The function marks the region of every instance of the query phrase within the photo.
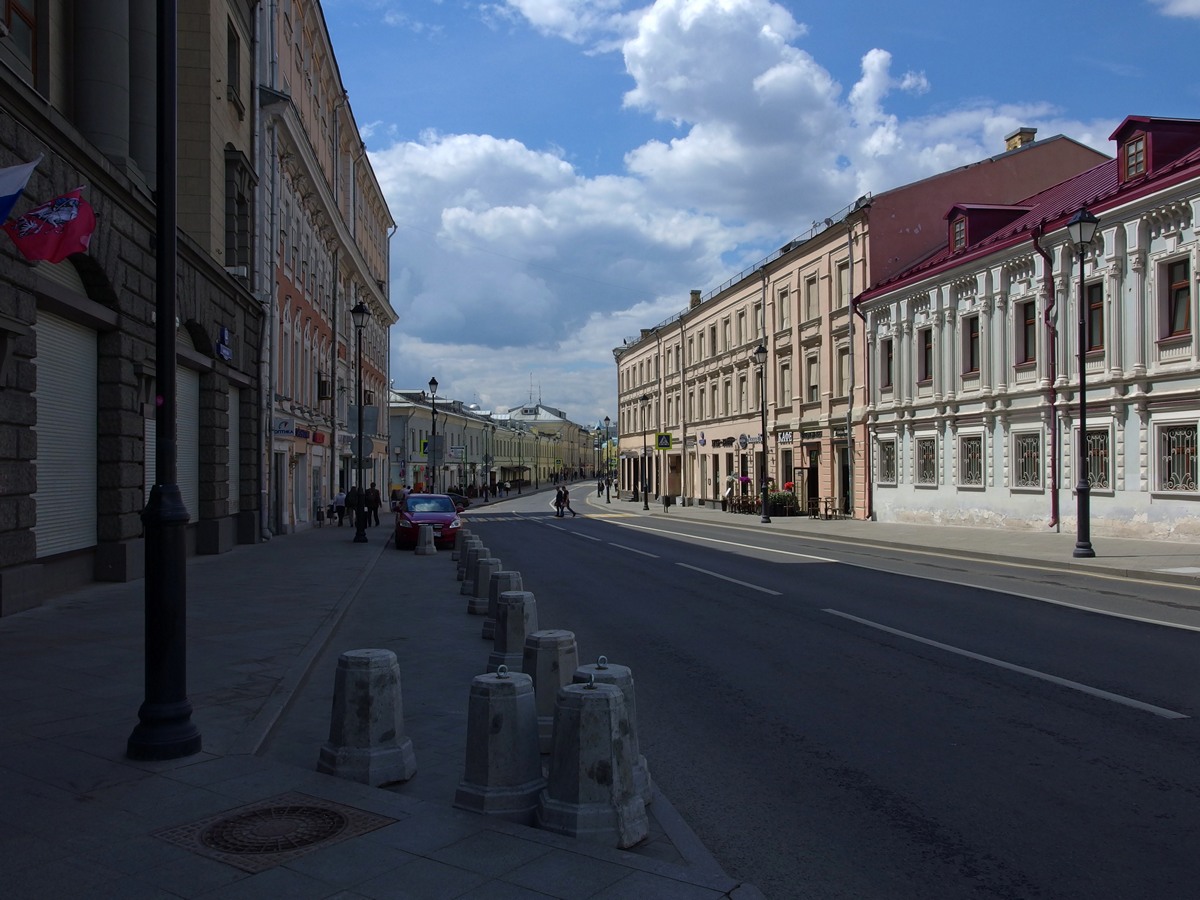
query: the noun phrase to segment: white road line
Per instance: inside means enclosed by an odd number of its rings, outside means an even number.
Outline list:
[[[589,534],[572,531],[570,533],[578,537],[583,538],[597,542],[602,542],[603,539],[594,536]]]
[[[656,554],[650,553],[639,549],[619,544],[613,542],[609,542],[611,546],[655,559],[661,558]]]
[[[759,552],[829,563],[839,562],[838,560],[814,555],[770,548],[747,543],[720,540],[683,532],[668,531],[661,528],[651,528],[621,523],[620,527],[650,532],[659,535],[669,535],[702,542],[725,545],[754,550]]]
[[[687,564],[677,562],[676,565],[745,587],[771,595],[776,596],[781,596],[780,592],[769,589],[730,577],[708,570]]]
[[[873,622],[850,614],[831,609],[823,609],[828,613],[904,638],[1018,673],[1033,677],[1094,696],[1170,719],[1190,718],[1187,715],[1073,681],[959,648]]]

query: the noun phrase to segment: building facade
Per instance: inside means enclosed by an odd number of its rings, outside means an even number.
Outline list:
[[[1089,531],[1105,534],[1194,539],[1200,534],[1197,458],[1200,453],[1200,337],[1197,332],[1197,267],[1200,251],[1200,121],[1131,116],[1111,135],[1117,157],[1010,206],[982,204],[966,193],[946,216],[945,238],[938,254],[869,291],[857,306],[867,322],[870,363],[868,415],[873,480],[872,512],[879,520],[1032,528],[1078,528],[1076,485],[1086,476],[1090,495]],[[1078,254],[1068,235],[1067,224],[1084,207],[1101,221],[1094,239]],[[1081,365],[1086,392],[1086,431],[1079,428]]]
[[[771,487],[794,494],[799,510],[861,517],[868,514],[864,377],[865,331],[853,312],[853,298],[873,281],[894,275],[905,263],[934,251],[943,229],[945,210],[966,190],[997,202],[1009,202],[1096,164],[1106,157],[1062,136],[1036,142],[1031,128],[1010,135],[1011,144],[998,156],[877,195],[864,196],[708,294],[693,290],[687,310],[616,348],[620,439],[618,483],[623,492],[636,495],[644,486],[656,499],[665,494],[682,502],[718,503],[727,496],[759,497],[764,477]]]
[[[262,119],[262,171],[257,185],[262,208],[260,293],[269,307],[262,376],[270,401],[265,413],[263,532],[283,535],[310,526],[335,493],[355,485],[386,484],[389,474],[387,427],[389,329],[398,319],[389,301],[389,230],[395,226],[362,144],[318,1],[283,0],[261,6],[263,51],[259,58],[261,86],[256,97]],[[351,312],[357,308],[368,311],[360,334]],[[360,402],[362,407],[361,461],[358,427]]]

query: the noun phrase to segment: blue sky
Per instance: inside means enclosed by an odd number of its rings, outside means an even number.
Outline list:
[[[690,288],[709,290],[865,192],[877,192],[1003,151],[1003,137],[1020,126],[1034,126],[1040,139],[1062,133],[1109,153],[1108,135],[1127,114],[1196,117],[1200,86],[1189,64],[1200,28],[1200,0],[1016,0],[825,3],[759,0],[502,0],[490,4],[452,0],[323,0],[324,14],[353,111],[398,228],[392,242],[391,299],[400,319],[393,331],[392,375],[397,387],[419,387],[436,375],[440,394],[498,410],[540,398],[583,424],[617,414],[613,346],[685,308]]]

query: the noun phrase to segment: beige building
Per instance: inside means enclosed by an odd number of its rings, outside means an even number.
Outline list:
[[[1011,134],[1009,147],[998,156],[874,196],[866,195],[706,295],[693,290],[688,309],[617,347],[619,447],[618,485],[624,494],[638,494],[643,485],[656,500],[665,495],[683,502],[719,503],[724,497],[758,498],[764,478],[772,489],[793,492],[799,510],[831,515],[866,516],[865,410],[862,370],[866,343],[862,322],[853,313],[853,299],[861,291],[935,249],[945,239],[947,210],[965,191],[983,202],[1012,202],[1097,164],[1107,158],[1061,135],[1038,143],[1031,128]],[[754,351],[763,348],[766,361],[760,366]]]
[[[390,474],[387,438],[389,328],[398,319],[389,302],[389,230],[395,226],[366,154],[340,75],[320,5],[312,0],[284,0],[262,6],[261,88],[256,94],[262,113],[261,229],[261,277],[258,288],[271,310],[263,379],[270,399],[265,462],[265,530],[278,535],[311,526],[335,493],[358,484],[386,486]],[[357,390],[360,365],[362,380],[362,459],[357,464],[359,447]],[[357,306],[369,312],[359,334],[351,313]]]

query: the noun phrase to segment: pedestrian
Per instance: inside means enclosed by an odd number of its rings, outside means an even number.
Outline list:
[[[601,479],[597,481],[597,497],[603,496],[604,481]]]
[[[511,489],[511,485],[509,481],[505,481],[503,485],[505,497],[509,495]]]
[[[334,512],[337,518],[339,527],[343,526],[346,510],[346,493],[340,489],[335,495],[333,501]]]
[[[356,525],[356,516],[358,516],[360,499],[358,485],[353,485],[347,493],[345,502],[348,513],[350,523],[352,526]]]
[[[365,500],[367,511],[367,523],[377,526],[380,524],[379,511],[381,504],[381,494],[377,488],[376,483],[372,482],[366,492]]]
[[[565,485],[561,489],[561,502],[565,518],[565,511],[570,511],[573,517],[577,516],[577,514],[570,505],[569,491]]]
[[[556,488],[554,501],[553,501],[556,512],[555,513],[556,517],[563,517],[563,491],[561,487],[558,488]]]

